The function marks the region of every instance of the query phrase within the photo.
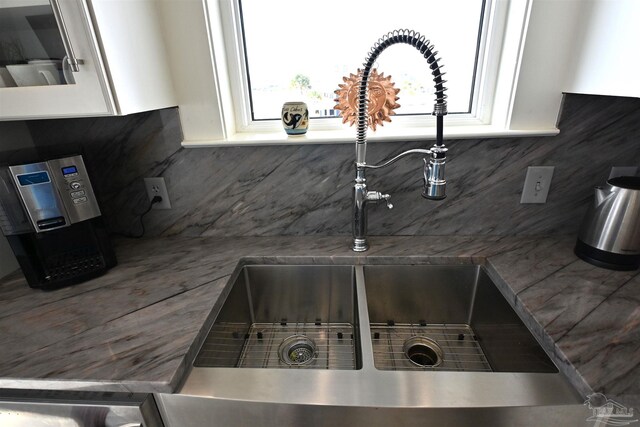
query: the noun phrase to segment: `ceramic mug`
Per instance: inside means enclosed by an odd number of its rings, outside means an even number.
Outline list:
[[[28,86],[38,86],[57,85],[61,84],[60,73],[56,65],[50,61],[45,61],[33,63],[25,64],[7,65],[7,69],[15,81],[17,85],[21,87]]]
[[[309,118],[307,105],[303,102],[287,102],[283,104],[281,116],[284,129],[288,135],[302,135],[307,132],[309,123]]]

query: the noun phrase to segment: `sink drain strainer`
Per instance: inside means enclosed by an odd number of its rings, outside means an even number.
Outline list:
[[[318,352],[314,341],[303,335],[293,335],[283,340],[283,341],[279,347],[278,353],[281,361],[289,365],[304,365],[309,363],[317,357]]]
[[[433,340],[429,338],[421,336],[415,336],[406,340],[403,346],[403,350],[406,357],[408,359],[415,365],[423,367],[437,367],[443,362],[443,352],[439,345]]]

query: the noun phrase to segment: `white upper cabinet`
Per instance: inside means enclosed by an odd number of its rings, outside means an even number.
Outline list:
[[[122,115],[177,105],[173,90],[168,59],[165,51],[156,0],[0,0],[0,120],[10,120],[67,117]]]

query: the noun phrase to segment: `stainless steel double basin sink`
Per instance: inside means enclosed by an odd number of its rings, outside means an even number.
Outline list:
[[[449,408],[528,407],[550,405],[574,405],[582,402],[578,394],[557,369],[482,266],[470,264],[454,265],[260,265],[243,262],[236,268],[225,291],[226,296],[212,315],[213,322],[178,395],[228,401],[282,404],[319,405],[358,408]]]

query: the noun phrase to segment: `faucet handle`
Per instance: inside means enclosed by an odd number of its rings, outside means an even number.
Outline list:
[[[389,194],[382,194],[381,198],[385,201],[386,204],[388,209],[393,209],[394,205],[390,202],[391,195]]]
[[[377,191],[367,191],[366,196],[366,200],[369,201],[375,202],[384,201],[389,209],[393,209],[393,203],[392,205],[389,201],[392,195],[382,193]]]

